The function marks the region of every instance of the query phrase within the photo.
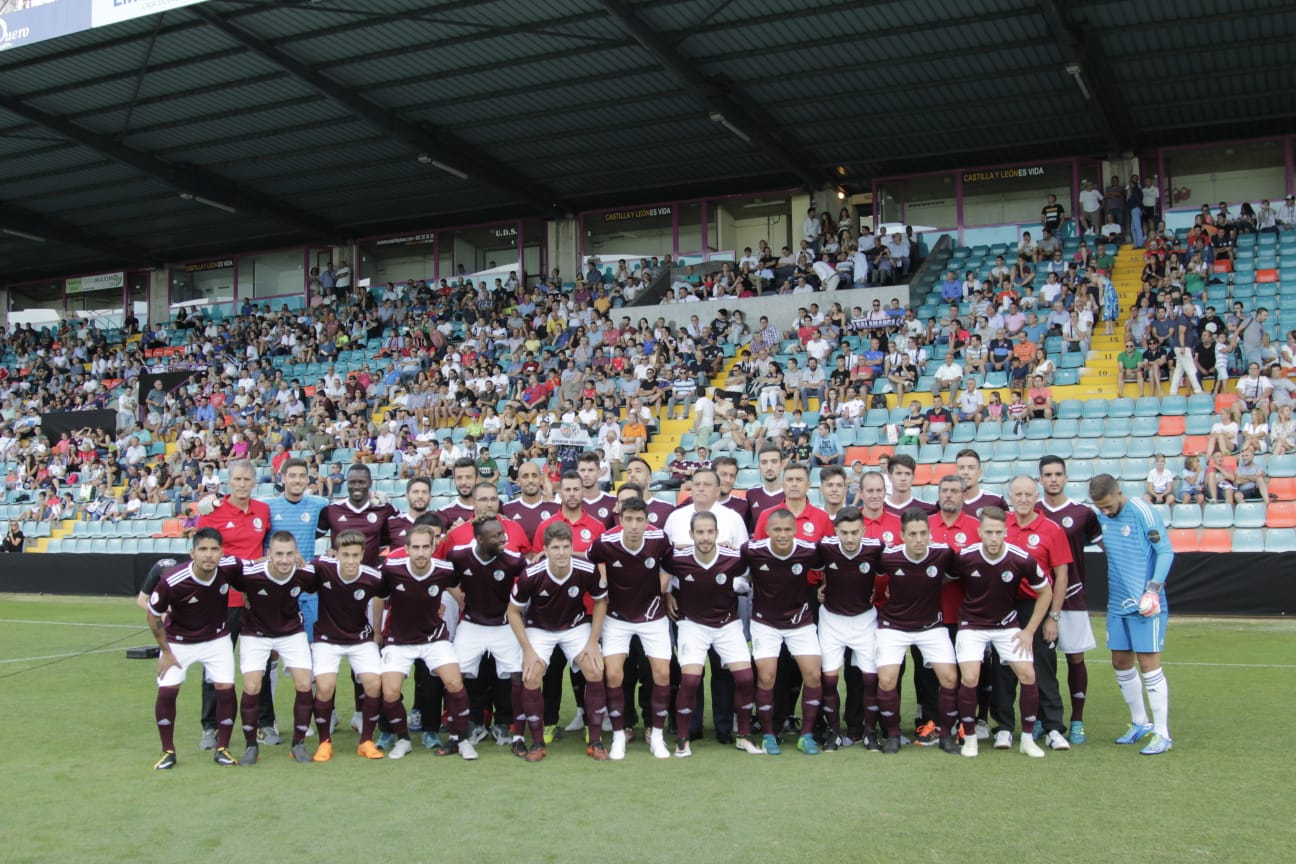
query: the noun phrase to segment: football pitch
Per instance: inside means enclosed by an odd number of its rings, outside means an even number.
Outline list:
[[[420,747],[402,762],[364,760],[354,754],[356,734],[339,728],[331,764],[302,766],[290,761],[287,746],[265,747],[256,768],[218,768],[199,747],[197,667],[182,690],[177,727],[178,768],[168,773],[151,771],[159,748],[153,720],[154,662],[126,660],[125,648],[151,642],[132,600],[0,595],[0,778],[4,785],[0,840],[5,862],[213,861],[572,862],[924,862],[1291,861],[1296,842],[1289,806],[1295,762],[1282,738],[1296,713],[1296,622],[1171,619],[1165,656],[1176,749],[1158,758],[1110,743],[1128,722],[1104,651],[1091,653],[1086,744],[1039,760],[985,746],[975,761],[913,746],[890,758],[855,747],[810,759],[787,744],[779,757],[751,757],[709,740],[693,744],[694,758],[658,762],[637,742],[622,763],[594,763],[575,734],[558,741],[541,764],[527,764],[487,740],[476,763],[434,756]],[[277,696],[281,730],[291,725],[291,687],[285,678]],[[349,694],[342,695],[339,714],[350,716]],[[906,682],[905,717],[913,713]]]

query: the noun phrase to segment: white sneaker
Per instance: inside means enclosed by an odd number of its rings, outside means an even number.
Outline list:
[[[565,727],[565,731],[570,732],[574,732],[581,731],[585,725],[583,709],[578,708],[573,720]]]
[[[411,752],[412,748],[412,742],[408,739],[398,739],[392,748],[388,755],[388,759],[401,759]]]
[[[1023,732],[1020,737],[1020,752],[1032,758],[1043,758],[1046,754],[1036,743],[1032,735],[1028,732]]]
[[[1055,730],[1047,732],[1046,742],[1049,749],[1056,750],[1069,750],[1071,746],[1067,739],[1059,732]]]
[[[362,712],[358,711],[355,711],[352,716],[350,723],[351,728],[358,733],[362,730],[363,720]]]
[[[987,740],[991,737],[988,723],[984,720],[978,720],[976,723],[976,738],[980,740]]]
[[[692,756],[690,742],[685,741],[681,744],[677,743],[677,746],[674,752],[674,756],[678,758],[688,758]]]
[[[655,758],[660,759],[668,759],[672,757],[664,742],[664,734],[662,730],[653,728],[649,734],[648,743],[651,755]]]
[[[735,735],[735,747],[741,752],[753,755],[765,755],[764,749],[751,740],[750,737],[742,735]]]
[[[473,761],[478,759],[478,755],[474,745],[471,741],[465,738],[459,741],[458,746],[458,751],[463,760],[468,761]]]
[[[1001,730],[995,734],[993,747],[997,750],[1004,750],[1011,749],[1012,743],[1012,733],[1006,730]]]
[[[624,760],[626,753],[626,734],[623,729],[622,731],[612,731],[612,742],[609,751],[609,759],[616,761]]]
[[[979,746],[977,738],[974,734],[973,736],[966,736],[960,750],[961,755],[965,757],[974,758],[979,755]]]

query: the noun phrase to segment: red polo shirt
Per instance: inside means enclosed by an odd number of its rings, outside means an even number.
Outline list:
[[[929,517],[932,541],[946,544],[957,554],[970,545],[979,542],[979,521],[965,512],[961,511],[952,525],[947,526],[940,512]],[[959,609],[963,600],[963,589],[961,580],[943,583],[941,593],[942,620],[947,624],[958,622]]]
[[[531,541],[527,537],[523,528],[515,520],[499,515],[498,520],[504,528],[507,539],[507,549],[524,556],[530,555],[532,551]],[[474,526],[470,521],[457,526],[445,535],[435,552],[435,556],[444,560],[449,551],[455,547],[472,543],[475,537]],[[573,535],[577,533],[575,526],[573,526]]]
[[[211,513],[199,518],[198,528],[213,528],[220,532],[223,540],[223,554],[232,555],[241,559],[254,560],[264,556],[265,539],[270,529],[271,514],[267,503],[250,498],[247,510],[240,509],[226,496]],[[228,593],[230,607],[243,607],[243,594],[232,589]]]
[[[1064,531],[1056,522],[1036,513],[1035,518],[1024,527],[1019,524],[1017,513],[1009,512],[1007,523],[1007,541],[1027,551],[1041,567],[1052,582],[1055,567],[1073,563],[1073,557]],[[1019,589],[1019,596],[1032,599],[1038,596],[1023,580]]]
[[[884,548],[902,543],[901,535],[902,531],[898,516],[884,509],[876,520],[863,513],[863,536],[883,543]],[[874,586],[874,608],[881,608],[886,601],[886,591],[888,584],[888,574],[879,570],[875,575]]]

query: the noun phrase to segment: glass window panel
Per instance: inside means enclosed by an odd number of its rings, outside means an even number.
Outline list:
[[[1285,195],[1285,156],[1282,141],[1258,141],[1236,143],[1215,147],[1168,152],[1164,158],[1170,187],[1167,204],[1170,208],[1200,208],[1201,203],[1209,204],[1213,212],[1221,201],[1228,201],[1235,211],[1239,202],[1250,201],[1254,206],[1267,197],[1275,207]]]
[[[412,232],[401,236],[361,241],[358,266],[360,278],[369,278],[373,285],[404,282],[409,279],[420,280],[433,280],[437,272],[435,252],[435,234],[431,232]]]
[[[908,224],[933,228],[957,228],[957,212],[954,177],[951,173],[907,179],[904,183],[904,221]]]
[[[583,215],[584,244],[583,253],[586,258],[597,257],[602,261],[633,260],[670,257],[673,246],[673,208],[669,205],[656,205],[647,207],[633,207]]]
[[[282,251],[240,256],[239,264],[239,296],[256,298],[300,294],[305,290],[304,253],[301,248]]]
[[[225,259],[216,261],[196,262],[171,270],[171,302],[175,303],[204,299],[213,302],[223,302],[232,301],[234,296],[235,270],[232,259]]]
[[[678,205],[678,252],[680,256],[699,254],[702,250],[702,209],[700,201]]]
[[[1011,223],[1039,225],[1041,210],[1051,192],[1066,209],[1068,218],[1073,216],[1071,205],[1072,166],[1070,162],[1061,162],[1002,168],[972,169],[963,172],[964,225],[989,225]]]
[[[735,257],[742,257],[744,248],[759,249],[760,241],[766,241],[775,252],[791,244],[791,198],[786,195],[774,195],[723,199],[709,203],[710,216],[718,234],[716,245],[722,251],[734,253]]]

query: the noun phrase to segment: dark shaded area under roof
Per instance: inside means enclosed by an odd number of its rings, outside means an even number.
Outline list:
[[[202,4],[0,53],[0,226],[46,238],[44,243],[0,233],[0,282],[155,263],[222,252],[352,238],[387,231],[523,217],[552,218],[585,209],[687,196],[836,183],[863,190],[873,176],[1051,156],[1116,154],[1159,146],[1291,132],[1296,114],[1296,7],[1274,0],[1185,0],[1173,6],[1141,0],[937,0],[927,3],[802,0],[473,0],[466,2],[331,0],[268,3],[212,0]]]

